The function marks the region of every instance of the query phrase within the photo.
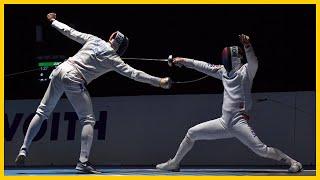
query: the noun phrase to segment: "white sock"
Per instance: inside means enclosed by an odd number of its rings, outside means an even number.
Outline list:
[[[181,143],[177,152],[175,156],[175,157],[171,160],[177,164],[181,164],[180,163],[183,158],[192,148],[194,144],[194,141],[189,138],[190,137],[185,136],[185,137]]]
[[[81,149],[79,161],[81,162],[85,162],[88,161],[89,156],[92,143],[93,139],[93,124],[89,123],[87,123],[83,125],[81,135]]]
[[[35,114],[35,115],[31,121],[28,127],[24,140],[23,144],[21,148],[22,150],[23,148],[26,149],[28,151],[29,148],[32,142],[32,141],[37,134],[41,127],[42,123],[44,119],[42,118],[37,114]]]

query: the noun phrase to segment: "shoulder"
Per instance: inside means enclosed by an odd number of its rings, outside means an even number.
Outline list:
[[[94,42],[97,41],[103,41],[103,40],[96,36],[91,34],[87,34],[88,36],[88,41]]]
[[[239,71],[241,75],[242,76],[244,77],[242,78],[250,78],[248,79],[252,80],[254,76],[253,77],[249,70],[248,65],[248,63],[247,63],[242,66],[240,71]]]
[[[246,63],[242,65],[238,71],[241,75],[244,75],[248,73],[248,63]]]
[[[90,45],[94,46],[106,49],[106,48],[110,47],[107,45],[110,44],[100,38],[92,35],[92,37],[91,35],[86,43],[87,44],[92,44]]]
[[[248,63],[245,63],[245,65],[244,63],[240,69],[243,68],[243,69],[247,69],[248,67]]]

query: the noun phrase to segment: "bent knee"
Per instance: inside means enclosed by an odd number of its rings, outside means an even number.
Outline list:
[[[194,127],[192,129],[191,127],[188,131],[186,136],[190,141],[194,141],[198,140],[197,131]]]
[[[51,109],[46,105],[41,103],[38,107],[36,111],[36,114],[38,114],[42,120],[48,119],[51,113]]]

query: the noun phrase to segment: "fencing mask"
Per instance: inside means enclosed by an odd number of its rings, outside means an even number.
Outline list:
[[[112,45],[114,49],[119,56],[122,56],[125,52],[129,44],[129,40],[125,35],[124,36],[121,32],[117,31],[113,33],[110,37],[109,41]]]
[[[235,71],[239,69],[241,67],[242,49],[237,46],[232,46],[230,47],[225,47],[222,52],[222,63],[224,66],[224,67],[228,73],[233,70]]]

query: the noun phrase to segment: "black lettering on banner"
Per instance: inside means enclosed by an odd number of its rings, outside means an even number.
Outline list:
[[[33,141],[37,141],[44,137],[46,133],[47,129],[51,129],[50,136],[50,141],[57,141],[59,137],[59,133],[62,129],[62,131],[67,131],[67,135],[66,140],[75,140],[76,124],[78,120],[78,115],[74,112],[65,112],[64,116],[64,120],[68,122],[67,128],[61,129],[60,126],[61,125],[60,121],[60,117],[61,113],[60,112],[56,112],[52,114],[51,123],[46,122],[49,120],[44,120],[39,131],[35,137],[34,137]],[[5,112],[4,125],[4,129],[5,141],[12,141],[20,126],[22,126],[22,136],[19,132],[18,135],[23,137],[17,137],[22,140],[23,140],[28,128],[31,121],[35,114],[36,113],[32,113],[27,116],[23,113],[16,113],[13,119],[9,120],[8,114]],[[97,140],[105,140],[106,136],[107,118],[107,111],[99,111],[99,121],[96,121],[94,128],[97,132]],[[51,126],[47,127],[51,124]]]
[[[56,141],[58,138],[59,129],[60,113],[53,113],[52,118],[51,133],[50,140],[52,141]]]
[[[67,139],[68,140],[74,140],[75,138],[76,121],[78,120],[77,114],[74,112],[65,112],[64,120],[67,121],[68,121]]]
[[[12,123],[10,127],[8,116],[9,115],[5,114],[4,131],[5,139],[6,141],[10,141],[12,140],[14,135],[16,132],[24,114],[22,113],[17,113],[14,118],[13,122]]]
[[[96,121],[96,123],[94,127],[94,129],[98,130],[98,135],[97,139],[100,140],[105,140],[106,132],[107,115],[107,111],[100,111],[100,114],[99,121]]]

